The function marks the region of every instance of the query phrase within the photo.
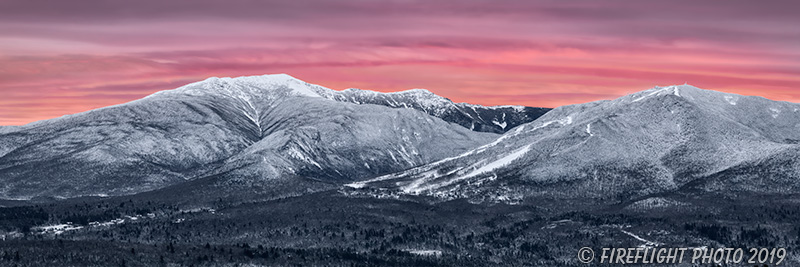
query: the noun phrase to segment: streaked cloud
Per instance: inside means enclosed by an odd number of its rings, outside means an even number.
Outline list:
[[[201,0],[188,2],[146,0],[134,2],[107,0],[72,1],[12,0],[0,3],[0,125],[16,125],[133,100],[160,90],[169,89],[211,76],[233,76],[284,73],[338,90],[353,87],[383,91],[424,88],[457,101],[485,104],[515,104],[550,107],[611,98],[657,85],[681,84],[687,82],[700,87],[800,103],[800,27],[796,12],[800,4],[790,1],[474,1],[258,1],[244,0],[222,1]]]

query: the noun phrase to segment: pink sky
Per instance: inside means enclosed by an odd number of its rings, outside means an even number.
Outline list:
[[[217,1],[201,0],[184,2],[156,0],[126,1],[100,0],[74,1],[11,0],[0,2],[0,125],[17,125],[121,103],[212,76],[224,77],[281,73],[338,90],[352,87],[384,91],[425,88],[456,101],[487,105],[508,104],[549,107],[613,98],[659,85],[687,83],[704,88],[800,103],[800,17],[795,14],[800,5],[792,1],[389,1],[259,1],[245,0]]]

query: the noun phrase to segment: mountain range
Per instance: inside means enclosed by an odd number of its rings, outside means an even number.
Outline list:
[[[689,85],[657,87],[615,99],[548,109],[511,106],[487,107],[450,101],[421,88],[389,94],[357,89],[337,91],[303,82],[285,74],[230,78],[213,78],[162,92],[128,103],[16,127],[5,127],[0,137],[0,196],[6,199],[59,198],[137,194],[214,176],[216,187],[245,186],[267,188],[289,183],[300,193],[321,184],[326,188],[346,184],[351,188],[401,195],[427,195],[444,200],[455,199],[513,203],[542,196],[556,198],[589,198],[612,202],[693,187],[713,191],[744,191],[764,193],[795,192],[798,188],[798,144],[800,140],[800,108],[798,104],[700,89]]]
[[[487,107],[455,103],[424,90],[414,90],[387,94],[355,89],[337,91],[303,82],[286,74],[234,78],[211,78],[173,90],[163,91],[132,102],[6,129],[0,136],[0,199],[28,199],[38,197],[64,198],[93,195],[100,196],[133,194],[162,188],[205,177],[225,175],[224,184],[279,184],[293,177],[336,184],[342,181],[353,181],[402,170],[460,153],[492,140],[505,128],[531,121],[546,110],[523,107]],[[486,120],[496,123],[489,127]]]
[[[211,78],[119,105],[20,126],[0,127],[0,256],[0,266],[299,266],[587,266],[575,256],[581,248],[629,247],[658,248],[782,248],[789,252],[800,249],[800,123],[800,104],[701,89],[687,84],[653,88],[614,99],[547,109],[515,106],[486,107],[450,101],[421,88],[389,94],[357,89],[338,91],[306,83],[285,74],[230,78]],[[778,253],[774,256],[790,266],[800,264],[799,258]],[[756,264],[775,264],[773,258]]]

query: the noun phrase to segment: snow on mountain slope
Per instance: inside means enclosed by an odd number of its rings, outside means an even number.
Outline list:
[[[446,199],[468,198],[480,201],[516,201],[542,196],[560,198],[588,197],[603,201],[618,201],[622,199],[678,189],[688,185],[701,187],[705,190],[726,190],[725,177],[717,177],[705,184],[706,179],[735,168],[747,169],[750,178],[769,171],[782,159],[797,159],[800,136],[800,104],[773,101],[758,97],[734,95],[682,85],[655,88],[608,101],[601,101],[556,108],[533,122],[519,126],[494,142],[457,156],[405,171],[376,178],[369,181],[352,183],[350,187],[407,194],[431,195]],[[783,172],[773,172],[772,181],[761,184],[739,177],[736,189],[760,192],[782,192],[789,188],[800,189],[800,168],[795,161]]]
[[[227,179],[266,184],[275,179],[302,176],[327,182],[351,181],[408,168],[457,154],[496,138],[496,134],[475,132],[415,110],[337,102],[321,97],[319,93],[330,89],[305,83],[286,75],[266,75],[240,78],[211,78],[173,90],[159,92],[145,98],[128,103],[29,124],[0,134],[0,199],[26,199],[34,197],[71,197],[89,195],[122,195],[152,190],[212,175],[238,174]]]
[[[356,89],[348,89],[343,91],[323,90],[316,91],[322,96],[339,101],[361,104],[373,104],[399,108],[409,108],[419,110],[447,121],[455,123],[472,130],[486,132],[503,133],[519,125],[533,121],[551,109],[546,108],[536,108],[520,106],[483,106],[464,103],[455,103],[448,99],[434,94],[428,90],[416,89],[392,93],[383,93],[372,91]]]

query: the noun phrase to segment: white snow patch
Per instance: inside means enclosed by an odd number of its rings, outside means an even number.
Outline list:
[[[48,233],[58,235],[63,233],[67,231],[78,230],[84,228],[81,226],[76,226],[71,224],[73,223],[68,223],[66,224],[49,225],[47,226],[35,227],[34,230],[37,230],[44,234]]]
[[[656,208],[666,208],[676,206],[683,206],[688,205],[685,203],[660,197],[653,197],[637,201],[625,208],[640,210],[648,210]]]
[[[660,90],[656,90],[644,96],[639,97],[633,100],[632,102],[637,102],[647,98],[660,92],[662,91]]]
[[[216,211],[215,209],[206,207],[198,207],[200,208],[183,209],[178,212],[183,213],[193,213],[204,212],[215,213]]]
[[[322,169],[321,165],[317,162],[300,151],[295,147],[293,147],[288,150],[289,155],[299,160],[301,160],[307,162],[316,166],[317,168]]]
[[[503,129],[505,129],[507,125],[506,121],[501,123],[496,120],[492,120],[493,124],[500,126]]]
[[[505,166],[509,164],[513,161],[521,157],[530,150],[530,144],[528,146],[513,152],[493,162],[489,163],[465,176],[467,178],[483,173],[495,170],[496,169]]]
[[[260,115],[258,109],[253,105],[251,100],[249,99],[251,98],[244,98],[244,100],[247,104],[250,109],[254,114],[251,115],[249,111],[243,111],[243,113],[254,125],[258,127],[259,133],[260,136],[263,132],[260,122]]]
[[[656,242],[647,240],[642,238],[639,236],[627,231],[623,230],[620,230],[624,233],[642,242],[644,242],[644,244],[639,246],[640,247],[653,247],[663,245],[663,243]]]
[[[590,134],[588,135],[593,136],[593,133],[591,131],[591,123],[590,123],[586,125],[586,130],[585,130],[587,134]]]
[[[406,149],[405,146],[401,146],[399,151],[402,158],[410,165],[416,165],[414,162],[412,157]],[[409,142],[408,140],[407,142]]]
[[[736,105],[737,103],[738,98],[733,96],[727,95],[723,98],[731,105]]]
[[[367,181],[357,182],[346,184],[344,186],[356,189],[359,189],[365,187],[368,182],[372,182],[377,181],[379,180],[371,180]]]
[[[19,238],[24,236],[25,235],[17,231],[13,231],[11,232],[5,232],[1,234],[0,235],[0,241],[6,241],[8,237],[9,238],[14,239]]]
[[[124,223],[126,221],[123,219],[120,218],[109,221],[103,222],[89,222],[89,226],[94,227],[102,227],[115,225]]]
[[[680,94],[679,87],[677,86],[672,86],[664,87],[662,88],[658,86],[651,90],[654,90],[647,95],[641,96],[631,101],[633,102],[637,102],[647,98],[651,96],[659,94],[660,95],[668,94],[672,94],[676,96],[681,96]]]
[[[422,191],[417,188],[420,188],[422,184],[431,179],[433,179],[438,177],[440,176],[436,176],[436,172],[431,170],[426,172],[421,175],[424,177],[414,180],[413,182],[406,186],[401,189],[406,193],[410,193],[414,192],[415,193],[420,191]]]
[[[426,250],[410,249],[406,250],[406,251],[412,254],[423,256],[440,256],[442,255],[442,251],[440,250]]]
[[[779,109],[775,108],[769,108],[770,112],[771,110],[771,115],[773,118],[777,118],[781,112]]]
[[[525,147],[517,150],[501,158],[482,166],[463,176],[440,183],[428,185],[423,187],[419,187],[427,178],[418,179],[418,180],[402,189],[406,193],[417,193],[422,191],[434,189],[443,187],[454,183],[463,180],[485,173],[490,172],[507,165],[526,154],[530,149],[531,144]],[[473,168],[478,166],[473,165]]]

